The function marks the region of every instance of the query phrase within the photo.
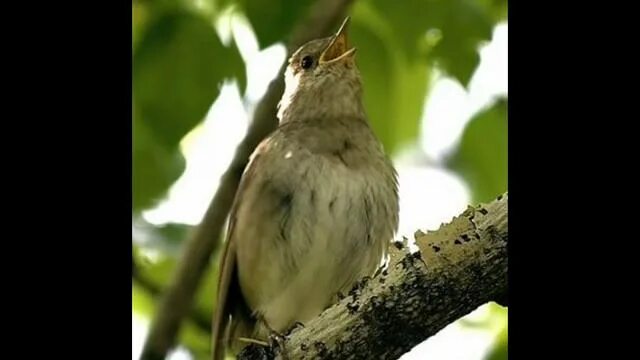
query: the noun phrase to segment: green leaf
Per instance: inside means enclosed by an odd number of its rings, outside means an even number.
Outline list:
[[[212,316],[213,303],[216,297],[214,289],[217,283],[217,267],[212,266],[203,278],[195,298],[193,309],[189,316],[185,317],[179,333],[179,342],[192,352],[196,359],[206,359],[210,354],[210,342],[211,338],[210,323]],[[171,258],[165,258],[153,263],[146,261],[138,254],[136,258],[136,262],[140,277],[145,279],[160,291],[165,291],[175,267],[175,260]],[[153,294],[138,284],[134,282],[134,312],[149,317],[154,316],[159,294]],[[198,318],[196,323],[194,319],[194,314]]]
[[[434,23],[442,32],[442,39],[435,47],[432,55],[446,71],[457,79],[466,87],[480,60],[478,48],[481,43],[491,39],[493,23],[488,13],[473,0],[447,0],[448,6],[443,7],[440,17]]]
[[[137,212],[155,205],[155,201],[160,198],[179,176],[183,171],[185,167],[185,160],[176,148],[169,148],[158,143],[146,124],[140,120],[139,116],[135,116],[135,108],[134,110],[133,122],[132,187],[133,202],[132,206],[134,211]]]
[[[168,223],[160,226],[156,226],[149,223],[140,218],[135,218],[133,221],[133,243],[151,250],[159,251],[170,256],[178,256],[182,244],[186,239],[193,227],[189,225],[178,223]]]
[[[383,144],[387,152],[392,153],[404,145],[416,140],[418,136],[424,100],[427,92],[430,70],[426,61],[417,57],[412,57],[397,46],[397,40],[386,18],[367,3],[356,3],[353,9],[353,16],[350,31],[351,42],[358,49],[357,62],[363,81],[363,100],[372,128]]]
[[[210,21],[199,15],[183,10],[176,6],[168,6],[160,10],[154,10],[138,43],[134,56],[133,73],[134,119],[134,181],[133,185],[134,201],[133,211],[139,211],[148,207],[165,194],[169,187],[180,175],[184,168],[184,161],[179,151],[179,142],[193,128],[202,121],[219,92],[219,86],[225,78],[237,78],[242,92],[246,86],[245,66],[234,43],[226,48],[220,41]]]
[[[470,186],[473,194],[474,202],[485,202],[493,199],[507,190],[507,113],[508,103],[507,99],[499,99],[489,109],[485,110],[474,116],[464,131],[461,142],[458,148],[448,161],[448,166],[462,175]]]
[[[506,325],[499,334],[493,347],[485,357],[484,360],[508,360],[508,330]]]
[[[393,87],[393,76],[391,72],[394,67],[393,61],[383,41],[367,27],[358,22],[354,16],[351,26],[350,36],[353,43],[358,48],[357,65],[361,73],[363,84],[363,100],[369,120],[375,133],[388,151],[392,151],[395,144],[393,133],[394,126],[390,96],[390,92]]]
[[[132,3],[132,48],[135,50],[136,49],[142,34],[146,27],[148,21],[149,13],[148,15],[149,10],[146,3],[136,1]]]
[[[176,258],[171,256],[167,256],[164,254],[159,255],[158,259],[150,260],[143,255],[145,251],[139,250],[134,253],[134,259],[136,263],[136,268],[140,278],[142,278],[158,287],[161,292],[169,283],[177,262]],[[137,247],[133,246],[135,250]]]
[[[223,57],[228,53],[218,38],[211,24],[198,16],[187,13],[178,12],[162,15],[152,24],[142,40],[134,58],[134,99],[142,117],[159,141],[169,148],[175,147],[185,134],[203,119],[212,103],[219,93],[219,84],[226,74]]]
[[[155,312],[156,303],[154,297],[148,291],[138,284],[134,283],[132,290],[132,308],[133,312],[137,314],[147,318],[151,318]]]
[[[219,258],[208,267],[208,268],[203,276],[199,287],[195,296],[194,307],[199,313],[210,319],[212,318],[213,314],[214,303],[217,298],[218,268]]]
[[[430,27],[429,21],[434,22],[429,16],[430,10],[429,11],[431,1],[420,1],[410,0],[400,3],[384,0],[371,0],[370,2],[377,13],[382,14],[389,24],[398,48],[414,57],[419,52],[420,46],[419,47],[420,40]],[[360,6],[359,2],[356,6]]]
[[[309,6],[313,2],[310,0],[239,0],[240,6],[244,11],[250,22],[256,34],[259,45],[261,49],[265,48],[277,42],[286,40],[298,19],[305,17]]]
[[[189,225],[178,223],[169,223],[158,227],[156,229],[163,242],[170,244],[181,244],[185,240],[189,233],[194,227]]]
[[[485,8],[487,12],[491,15],[493,21],[496,23],[506,20],[508,15],[508,0],[477,0],[481,6]]]
[[[191,321],[185,321],[181,327],[178,335],[180,343],[188,349],[194,357],[195,360],[209,360],[211,355],[210,351],[211,347],[211,334],[198,327]]]
[[[241,96],[245,92],[247,83],[247,74],[245,65],[236,43],[232,42],[231,46],[229,48],[229,53],[226,60],[228,63],[229,68],[229,72],[233,78],[237,81]]]
[[[488,41],[491,37],[494,20],[487,9],[478,2],[487,0],[413,0],[403,2],[401,7],[397,2],[382,0],[370,0],[374,7],[387,18],[394,32],[394,37],[399,45],[410,57],[419,56],[428,56],[429,61],[435,61],[449,74],[466,86],[479,62],[479,56],[477,50],[482,41]],[[429,30],[438,32],[438,41],[429,41],[426,36]]]
[[[425,62],[418,59],[411,62],[404,62],[400,63],[397,69],[395,91],[393,100],[394,108],[394,117],[390,120],[394,128],[394,134],[395,148],[400,147],[416,140],[420,133],[420,129],[425,99],[427,95],[428,85],[430,78],[431,70]]]
[[[159,255],[157,259],[151,260],[144,256],[144,252],[149,250],[134,245],[134,260],[137,272],[134,283],[134,299],[133,306],[134,312],[150,318],[154,316],[160,297],[167,289],[176,267],[178,257]],[[204,278],[196,296],[196,301],[192,309],[183,321],[178,340],[199,360],[209,355],[211,321],[212,317],[212,305],[215,295],[213,288],[216,284],[214,271],[218,267],[211,267]]]

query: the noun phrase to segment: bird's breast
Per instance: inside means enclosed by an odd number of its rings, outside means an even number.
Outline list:
[[[278,166],[271,166],[262,173],[253,193],[243,203],[240,215],[247,219],[238,225],[238,264],[241,286],[250,307],[264,316],[273,328],[288,326],[291,321],[305,321],[323,309],[339,291],[346,291],[360,277],[370,274],[380,262],[385,243],[391,239],[395,229],[393,209],[387,202],[397,202],[393,186],[383,172],[388,170],[363,167],[350,167],[335,153],[316,154],[303,150],[287,149],[281,153]]]

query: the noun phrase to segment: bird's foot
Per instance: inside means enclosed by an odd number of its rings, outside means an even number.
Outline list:
[[[285,336],[277,332],[273,331],[272,331],[269,336],[270,346],[272,350],[273,348],[274,353],[282,355],[282,359],[288,359],[285,355],[284,348],[285,350]]]

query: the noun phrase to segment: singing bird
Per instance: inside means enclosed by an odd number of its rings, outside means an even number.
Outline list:
[[[306,43],[291,56],[285,74],[285,90],[278,107],[279,126],[256,148],[242,177],[231,212],[220,271],[217,303],[213,321],[213,359],[222,359],[227,349],[236,352],[247,342],[237,341],[241,338],[265,340],[272,334],[280,334],[296,324],[308,322],[337,300],[338,293],[347,293],[358,280],[373,273],[380,264],[389,243],[397,231],[399,206],[396,171],[368,122],[362,98],[362,82],[355,63],[356,49],[349,46],[347,33],[348,17],[335,35]]]

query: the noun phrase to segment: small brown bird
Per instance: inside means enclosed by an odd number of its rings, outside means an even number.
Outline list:
[[[279,127],[257,147],[243,175],[230,216],[227,238],[221,264],[217,303],[213,324],[214,359],[222,359],[227,348],[236,352],[247,343],[237,341],[241,337],[264,341],[272,333],[282,333],[298,322],[308,322],[337,300],[337,293],[347,293],[358,279],[373,273],[381,261],[398,225],[398,197],[396,172],[370,127],[363,107],[361,79],[355,64],[355,48],[349,48],[347,37],[348,17],[334,36],[306,43],[291,56],[285,75],[286,87],[278,111]]]

